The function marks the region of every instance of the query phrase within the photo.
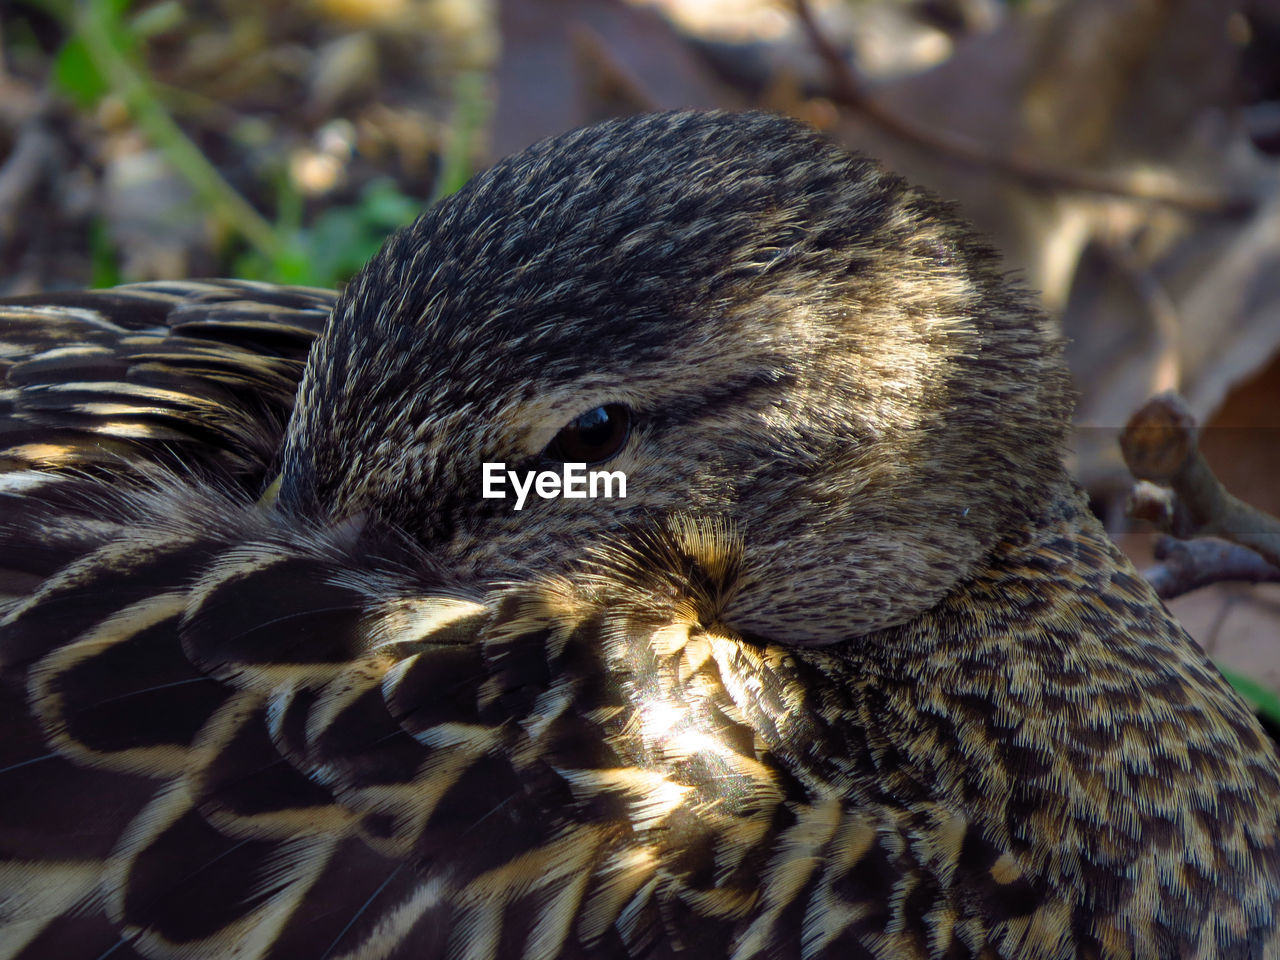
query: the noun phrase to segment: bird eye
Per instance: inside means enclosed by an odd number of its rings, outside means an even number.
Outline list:
[[[624,446],[629,435],[631,416],[628,408],[621,404],[607,404],[593,409],[581,415],[559,431],[543,453],[548,458],[559,462],[594,464],[610,459]]]

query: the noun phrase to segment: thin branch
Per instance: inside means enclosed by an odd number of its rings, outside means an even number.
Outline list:
[[[1280,520],[1234,497],[1221,485],[1198,448],[1198,434],[1194,418],[1181,397],[1171,391],[1153,398],[1132,416],[1119,441],[1129,471],[1140,481],[1133,493],[1131,512],[1184,540],[1199,537],[1218,537],[1251,551],[1257,563],[1234,551],[1213,552],[1204,547],[1178,561],[1187,568],[1181,577],[1198,585],[1219,580],[1243,579],[1253,581],[1280,579],[1270,573],[1258,574],[1264,567],[1280,571]],[[1216,575],[1209,565],[1215,559],[1219,566]]]
[[[1157,542],[1155,554],[1159,563],[1145,571],[1144,575],[1163,599],[1172,599],[1201,587],[1224,581],[1253,583],[1280,582],[1280,568],[1273,566],[1252,550],[1218,539],[1181,540],[1165,535]]]
[[[879,103],[867,91],[848,60],[820,30],[807,0],[793,0],[794,9],[815,51],[827,66],[831,81],[832,100],[860,114],[898,139],[944,156],[960,165],[988,170],[1013,178],[1029,187],[1045,190],[1072,190],[1153,202],[1200,214],[1233,215],[1250,211],[1255,205],[1253,198],[1219,192],[1199,190],[1189,184],[1169,184],[1138,176],[1122,176],[1065,167],[1050,162],[1013,154],[996,154],[963,135],[928,127],[899,115]]]

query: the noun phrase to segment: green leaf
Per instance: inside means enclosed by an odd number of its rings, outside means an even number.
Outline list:
[[[321,212],[310,226],[297,232],[290,248],[293,256],[288,265],[288,282],[330,287],[347,280],[379,249],[389,233],[413,220],[423,208],[421,202],[402,193],[391,179],[379,179],[363,187],[358,203],[329,208]],[[285,280],[283,275],[273,279]]]
[[[1280,694],[1266,685],[1235,671],[1224,668],[1219,664],[1219,669],[1227,680],[1248,703],[1254,711],[1269,719],[1275,724],[1280,725]]]
[[[333,286],[316,275],[313,265],[306,251],[297,246],[289,246],[279,253],[271,264],[273,281],[286,284],[312,286]]]
[[[81,39],[74,37],[65,43],[56,56],[53,64],[52,77],[55,86],[82,108],[92,107],[110,88],[93,63]]]
[[[362,192],[359,208],[365,221],[374,228],[393,229],[413,220],[422,209],[421,202],[402,193],[391,179],[379,179],[368,184]]]
[[[93,107],[110,89],[110,85],[96,65],[82,37],[76,33],[68,39],[55,57],[52,69],[52,78],[55,86],[72,99],[81,108]],[[121,56],[133,57],[139,48],[139,35],[125,24],[123,19],[133,0],[86,0],[103,24],[112,45]],[[73,26],[69,20],[66,26]]]

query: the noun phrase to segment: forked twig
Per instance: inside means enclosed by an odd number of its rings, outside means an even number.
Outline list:
[[[1165,544],[1164,555],[1156,553],[1165,565],[1147,574],[1163,597],[1171,597],[1206,584],[1225,580],[1280,581],[1280,520],[1234,497],[1222,486],[1198,448],[1198,433],[1194,419],[1181,396],[1169,391],[1153,398],[1132,416],[1119,442],[1129,471],[1140,481],[1133,494],[1130,513],[1150,521],[1180,540],[1215,537],[1231,543],[1182,543],[1178,549]]]

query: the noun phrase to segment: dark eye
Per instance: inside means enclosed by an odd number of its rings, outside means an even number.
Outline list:
[[[628,408],[621,404],[608,404],[593,409],[581,415],[558,432],[543,453],[548,459],[568,463],[598,464],[614,456],[625,444],[629,434],[631,416]]]

